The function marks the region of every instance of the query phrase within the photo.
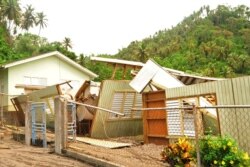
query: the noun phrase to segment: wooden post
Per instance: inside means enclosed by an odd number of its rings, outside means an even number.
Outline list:
[[[25,107],[25,141],[26,145],[30,146],[31,140],[31,120],[30,105],[28,98],[29,99],[27,96]]]
[[[195,142],[196,146],[197,158],[197,167],[201,167],[200,151],[199,144],[199,128],[200,130],[199,126],[199,122],[198,124],[199,118],[199,109],[198,111],[195,105],[193,105],[194,122],[195,130]]]
[[[61,139],[62,133],[62,127],[61,123],[62,115],[61,117],[62,104],[61,104],[62,102],[60,98],[61,97],[56,97],[54,100],[55,117],[55,126],[54,124],[55,128],[55,152],[59,154],[63,153],[62,152],[62,143]]]
[[[4,94],[1,94],[1,123],[2,127],[4,124],[3,113],[4,99]]]
[[[126,78],[127,66],[128,65],[124,65],[123,70],[123,75],[122,79],[125,79]]]
[[[114,67],[111,79],[112,81],[115,77],[116,71],[118,66],[119,65],[115,64]]]
[[[67,117],[68,119],[67,106],[67,102],[68,104],[67,100],[64,100],[62,104],[63,108],[62,106],[62,121],[61,119],[63,129],[62,130],[62,137],[61,135],[62,141],[62,145],[63,149],[66,148],[67,148],[67,144],[68,132],[67,133],[68,127],[68,121]]]
[[[61,101],[63,100],[59,98],[61,97],[56,97],[54,101],[55,109],[55,152],[59,154],[62,154],[62,149],[66,148],[67,138],[67,122],[66,116],[67,112],[67,101]]]

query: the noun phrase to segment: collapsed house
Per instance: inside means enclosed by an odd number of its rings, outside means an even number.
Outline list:
[[[36,56],[28,57],[28,58],[12,62],[0,65],[0,78],[1,92],[11,95],[16,95],[27,94],[35,90],[39,90],[47,87],[53,85],[64,82],[70,80],[72,85],[78,87],[86,80],[90,80],[98,76],[86,68],[81,66],[58,51],[54,51]],[[11,104],[11,103],[7,97],[4,102],[4,105],[7,106]]]
[[[90,80],[98,76],[93,72],[83,67],[58,51],[51,52],[30,57],[12,62],[5,63],[0,65],[0,92],[5,94],[5,96],[1,96],[1,100],[0,103],[3,108],[5,112],[5,116],[7,116],[7,113],[15,113],[15,106],[18,106],[18,104],[14,104],[15,101],[10,100],[16,96],[28,94],[34,91],[40,90],[49,87],[49,86],[59,84],[67,81],[71,81],[71,86],[77,91],[82,84],[85,80]],[[61,85],[62,92],[66,91],[68,87],[67,85]]]
[[[105,62],[114,66],[114,70],[112,76],[114,79],[115,72],[118,67],[122,67],[124,75],[129,68],[133,69],[132,73],[137,76],[132,81],[118,80],[120,81],[111,80],[103,81],[101,87],[98,103],[98,106],[107,108],[119,112],[124,113],[125,117],[113,115],[115,114],[105,113],[97,110],[93,119],[93,123],[91,127],[91,137],[100,138],[119,137],[121,136],[140,135],[144,134],[144,142],[166,143],[170,137],[171,138],[186,135],[192,137],[195,135],[193,111],[174,110],[168,111],[164,110],[148,111],[143,111],[139,108],[154,108],[171,106],[175,108],[186,105],[214,105],[216,100],[212,94],[197,98],[189,98],[178,100],[167,100],[167,96],[164,90],[171,88],[181,87],[194,84],[222,80],[220,79],[190,75],[180,71],[164,68],[163,68],[156,63],[150,60],[145,64],[138,62],[134,62],[122,60],[93,57],[92,60],[96,61]],[[207,127],[212,128],[216,134],[219,130],[216,110],[212,109],[203,110],[204,116],[204,122],[205,128]]]
[[[99,107],[95,108],[86,106],[78,105],[76,111],[77,121],[76,128],[79,135],[87,135],[94,138],[109,138],[125,136],[131,136],[144,135],[144,139],[145,143],[150,142],[161,144],[168,142],[170,138],[186,135],[191,137],[195,136],[193,111],[183,110],[167,110],[165,109],[153,111],[142,111],[141,108],[159,108],[170,107],[177,108],[181,106],[202,105],[213,105],[216,100],[212,94],[196,98],[168,99],[168,95],[166,95],[165,90],[170,88],[183,87],[189,85],[219,80],[221,79],[203,77],[191,75],[180,71],[163,68],[156,63],[150,60],[145,64],[137,62],[100,58],[95,58],[95,62],[99,60],[108,63],[115,67],[112,76],[114,78],[117,67],[122,67],[124,76],[129,68],[133,69],[132,74],[136,76],[132,81],[124,80],[106,80],[102,81],[101,85],[96,85],[90,81],[85,81],[75,94],[69,94],[65,86],[71,87],[70,82],[66,82],[45,88],[28,94],[29,101],[46,101],[48,108],[48,112],[53,114],[53,97],[60,95],[68,96],[68,98],[82,104]],[[219,129],[217,118],[217,111],[210,109],[202,111],[204,118],[204,127],[210,127],[217,133]],[[21,104],[26,101],[27,96],[18,96],[16,101]],[[105,112],[99,108],[103,108],[124,114],[124,116],[109,112]],[[100,86],[100,92],[97,91]],[[53,121],[50,125],[53,126]]]

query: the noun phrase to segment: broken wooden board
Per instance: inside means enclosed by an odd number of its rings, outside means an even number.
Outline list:
[[[76,140],[80,142],[86,143],[91,145],[103,147],[113,149],[117,148],[128,147],[134,145],[131,143],[122,143],[118,142],[110,141],[103,140],[90,138],[86,137],[76,137]],[[74,139],[71,137],[69,137],[69,139]]]

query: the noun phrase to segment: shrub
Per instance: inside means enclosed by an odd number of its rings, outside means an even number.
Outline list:
[[[194,159],[193,156],[194,148],[192,144],[185,138],[179,138],[178,141],[172,144],[170,144],[162,150],[161,154],[163,161],[169,163],[170,166],[173,167],[180,167],[189,166],[191,161],[195,160]]]
[[[207,136],[199,142],[200,147],[201,159],[202,164],[206,167],[224,167],[222,166],[231,167],[241,166],[244,167],[248,167],[250,166],[250,162],[248,154],[239,149],[235,140],[229,137],[217,137]]]

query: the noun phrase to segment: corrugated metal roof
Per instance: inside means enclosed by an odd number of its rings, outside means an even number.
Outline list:
[[[134,66],[143,67],[144,63],[133,61],[124,60],[118,59],[105,58],[101,57],[92,57],[90,58],[92,61],[96,61],[108,63],[122,65]]]
[[[91,78],[95,78],[99,75],[97,75],[91,71],[86,68],[83,67],[77,63],[61,53],[57,51],[52,51],[54,52],[51,52],[43,54],[37,56],[33,56],[25,59],[20,60],[5,64],[1,65],[2,68],[8,68],[18,65],[30,62],[37,60],[41,60],[40,59],[52,56],[55,56],[66,62],[70,64],[76,68],[90,76]]]
[[[221,78],[205,77],[192,74],[185,73],[185,72],[169,68],[163,67],[162,67],[163,69],[174,77],[181,81],[183,84],[188,85],[194,84],[207,82],[212,81],[224,80],[224,78]],[[116,64],[121,66],[128,65],[126,66],[137,67],[143,67],[145,64],[141,62],[132,61],[117,59],[106,58],[100,57],[91,57],[91,60],[96,61],[108,63],[112,64]],[[156,63],[154,64],[156,64],[161,67],[161,66]],[[151,70],[153,70],[152,68]]]
[[[171,75],[160,66],[158,64],[151,60],[148,60],[141,70],[139,72],[130,83],[130,86],[134,88],[137,92],[142,92],[145,87],[152,81],[158,86],[165,88],[170,88],[184,86],[184,84],[177,79]]]

